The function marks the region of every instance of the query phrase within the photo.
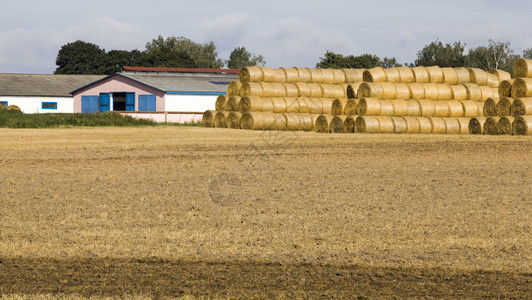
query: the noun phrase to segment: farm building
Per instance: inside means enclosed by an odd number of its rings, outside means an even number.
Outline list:
[[[74,112],[74,100],[70,93],[72,90],[88,84],[104,77],[100,75],[53,75],[23,74],[5,74],[0,74],[0,104],[5,106],[12,105],[17,105],[25,113],[70,113]]]

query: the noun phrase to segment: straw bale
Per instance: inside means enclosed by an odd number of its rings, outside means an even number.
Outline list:
[[[497,116],[511,116],[512,114],[511,110],[509,109],[511,108],[514,101],[514,98],[506,97],[502,97],[496,105],[496,110]]]
[[[276,113],[282,113],[286,112],[287,108],[287,104],[284,97],[272,97],[271,100],[273,104],[273,112]]]
[[[452,99],[457,100],[467,100],[468,95],[467,94],[467,89],[464,85],[460,84],[458,85],[452,85],[450,86],[452,93]]]
[[[481,101],[482,99],[482,94],[481,90],[477,84],[473,83],[463,83],[464,87],[466,88],[467,94],[467,99],[470,100],[477,101]]]
[[[309,85],[308,83],[310,90],[310,97],[316,98],[320,98],[323,97],[323,91],[320,83],[310,83]]]
[[[498,98],[500,98],[499,93],[499,89],[497,88],[492,88],[493,93],[493,97]]]
[[[470,72],[471,82],[476,84],[480,86],[484,86],[487,85],[487,75],[488,73],[480,69],[476,68],[468,68],[469,72]]]
[[[355,131],[355,121],[358,116],[356,115],[349,115],[351,116],[347,116],[344,122],[345,132],[348,133],[354,133]]]
[[[457,100],[450,100],[452,101],[447,101],[449,108],[449,116],[452,117],[463,117],[464,115],[464,110],[463,106],[461,102]]]
[[[454,85],[458,84],[458,76],[457,72],[455,68],[445,67],[447,68],[441,68],[442,74],[443,72],[443,78],[444,76],[443,82],[449,85]]]
[[[499,135],[511,135],[512,133],[512,123],[514,122],[515,118],[510,116],[503,116],[505,117],[500,117],[500,118],[496,125],[497,133]]]
[[[497,77],[499,85],[502,81],[506,80],[510,80],[512,77],[510,73],[505,71],[493,68],[489,70],[488,69],[488,73],[495,75]]]
[[[299,82],[294,83],[298,91],[298,97],[310,97],[311,95],[311,89],[309,84],[307,83]]]
[[[487,118],[485,117],[474,117],[476,118],[471,118],[468,125],[468,129],[470,134],[474,134],[479,135],[484,134],[484,125]]]
[[[298,114],[300,119],[300,122],[301,130],[306,131],[312,131],[314,130],[314,126],[315,120],[316,119],[318,115],[304,114]]]
[[[367,82],[365,82],[360,84],[358,91],[358,97],[356,98],[373,98],[382,99],[383,90],[381,84],[379,83]]]
[[[515,118],[515,120],[512,125],[512,131],[514,135],[532,135],[532,115],[526,115],[524,116],[520,116]]]
[[[350,115],[354,115],[358,114],[357,108],[359,101],[358,99],[348,99],[344,107],[344,112],[343,114],[350,116]]]
[[[322,84],[320,85],[322,92],[321,91],[322,95],[321,97],[332,98],[347,98],[346,90],[343,89],[342,85],[332,84]]]
[[[344,71],[345,75],[345,82],[348,83],[362,82],[363,80],[363,75],[364,69],[341,69]]]
[[[423,85],[424,89],[425,97],[424,99],[433,100],[437,100],[438,98],[438,89],[435,83],[424,83]]]
[[[462,103],[464,111],[464,117],[476,117],[480,116],[478,106],[476,101],[469,100],[465,100],[463,101],[459,101]]]
[[[331,121],[329,126],[330,128],[330,132],[333,133],[347,133],[345,126],[345,121],[347,117],[346,115],[341,115],[337,116],[334,116]]]
[[[333,77],[333,84],[342,84],[346,83],[346,77],[344,71],[341,69],[332,69]]]
[[[514,65],[514,76],[517,77],[528,78],[532,78],[532,59],[526,59],[520,58],[522,59],[518,59]]]
[[[394,127],[394,123],[392,117],[388,116],[378,116],[379,125],[379,129],[380,133],[394,133],[395,128]]]
[[[271,83],[274,89],[274,97],[283,97],[287,96],[287,92],[286,90],[285,83],[280,83],[274,82],[276,83]]]
[[[434,106],[435,101],[429,100],[418,100],[420,107],[421,114],[420,115],[424,117],[431,117],[435,116],[435,104]]]
[[[484,125],[484,134],[491,135],[496,135],[498,134],[497,129],[497,124],[500,119],[500,117],[487,117],[485,122]]]
[[[203,113],[202,120],[202,126],[211,128],[214,127],[214,117],[217,112],[218,111],[211,110],[207,110]]]
[[[343,115],[344,113],[344,108],[347,103],[348,99],[342,98],[337,98],[339,99],[334,99],[331,105],[331,114],[335,116],[338,115]]]
[[[526,115],[532,115],[532,97],[528,98],[519,98],[514,100],[510,109],[512,116],[517,117],[517,116]]]
[[[448,84],[436,84],[436,85],[438,92],[437,100],[452,100],[452,94],[453,94],[452,90]]]
[[[215,109],[218,111],[228,110],[227,104],[228,96],[224,95],[219,95],[216,100],[215,105]]]
[[[262,81],[265,82],[275,82],[276,73],[274,69],[266,67],[261,67],[262,75],[263,73]]]
[[[422,111],[421,110],[421,106],[419,102],[419,100],[406,100],[408,112],[407,110],[407,116],[421,116]]]
[[[299,113],[310,113],[311,109],[311,103],[308,97],[300,97],[298,98],[297,99],[297,105],[299,108]]]
[[[394,133],[398,134],[407,132],[407,125],[406,120],[402,117],[392,117],[392,121],[394,126]]]
[[[485,84],[491,88],[498,88],[499,86],[499,80],[496,74],[486,73],[487,79],[487,84]]]
[[[276,92],[276,85],[278,85],[278,83],[266,82],[261,82],[260,84],[262,87],[262,96],[265,97],[275,97],[277,96],[277,92],[280,91],[280,87]]]
[[[322,75],[322,79],[321,83],[324,84],[334,84],[334,76],[333,69],[321,69]]]
[[[532,78],[516,78],[512,86],[512,93],[513,95],[515,91],[515,96],[512,98],[532,97]]]
[[[471,77],[470,73],[468,69],[464,67],[457,67],[459,68],[455,68],[455,70],[457,74],[458,79],[458,83],[470,83],[471,81]]]
[[[405,116],[407,117],[401,117],[405,120],[406,126],[406,131],[405,133],[413,134],[415,133],[419,133],[420,127],[420,125],[417,117],[411,117]]]
[[[279,83],[286,83],[286,74],[283,69],[274,69],[275,77],[274,82]]]
[[[366,82],[383,82],[387,81],[386,73],[382,67],[373,67],[375,68],[368,69],[363,72],[363,81]]]
[[[357,110],[358,114],[363,115],[380,115],[381,113],[381,102],[379,99],[373,98],[361,98],[357,106]]]
[[[422,83],[407,83],[407,87],[408,86],[410,91],[411,99],[417,99],[415,100],[424,99],[425,97],[425,91],[424,87]]]
[[[332,104],[335,99],[329,98],[319,98],[316,100],[321,102],[322,112],[324,114],[332,114]]]
[[[239,108],[242,113],[244,113],[252,111],[273,111],[273,104],[271,100],[271,98],[264,98],[252,96],[245,96],[240,99]]]
[[[389,69],[384,69],[385,75],[386,73],[387,82],[398,83],[400,82],[400,74],[398,69],[396,68],[387,68]]]
[[[330,124],[333,118],[333,116],[332,115],[322,114],[316,119],[315,124],[315,131],[319,133],[330,133]]]
[[[448,117],[449,115],[449,105],[448,101],[435,101],[433,102],[434,106],[434,116],[437,117]]]
[[[404,83],[396,83],[395,86],[396,90],[396,94],[395,98],[398,99],[402,99],[407,100],[412,98],[412,96],[410,88],[408,84]]]
[[[484,103],[483,102],[479,102],[477,101],[475,102],[478,108],[479,116],[484,116],[484,110],[483,112],[484,107]]]
[[[290,131],[298,131],[302,130],[301,118],[301,114],[297,113],[285,113],[286,123],[286,129]]]
[[[297,97],[284,97],[284,101],[286,102],[286,113],[299,113],[300,109],[299,108],[299,104],[297,100]]]
[[[295,84],[291,83],[284,83],[283,85],[285,89],[285,96],[288,97],[297,97],[299,96],[299,92],[298,88]]]
[[[458,121],[460,125],[460,134],[470,134],[469,127],[469,125],[471,118],[460,117],[455,119],[459,120]]]
[[[380,116],[394,116],[394,108],[393,104],[391,100],[380,100]]]
[[[429,82],[432,83],[442,83],[444,82],[444,78],[443,73],[440,67],[438,66],[428,66],[430,67],[426,67],[426,69],[429,74]]]
[[[227,128],[238,129],[240,129],[240,122],[239,122],[242,115],[242,113],[240,112],[229,112],[229,113],[226,118],[226,122]]]
[[[500,100],[501,99],[497,98],[491,97],[492,98],[488,98],[484,103],[483,112],[484,116],[488,117],[491,116],[497,116],[497,113],[496,106]]]
[[[311,80],[309,81],[312,83],[322,83],[323,81],[322,69],[310,69]]]
[[[396,116],[407,116],[408,114],[408,105],[407,100],[398,99],[390,100],[391,104],[392,102],[393,110],[393,115]],[[381,109],[382,111],[382,106]]]
[[[395,83],[387,82],[376,83],[379,84],[380,84],[382,88],[382,94],[381,99],[395,99],[397,95],[396,85]]]
[[[285,74],[285,82],[289,83],[298,82],[299,80],[299,73],[297,69],[295,68],[281,68]]]
[[[493,88],[492,88],[488,86],[479,86],[479,88],[481,91],[481,98],[483,102],[489,98],[493,98],[495,96],[494,93]]]
[[[243,82],[240,91],[240,96],[262,96],[263,92],[263,87],[261,83],[259,82]]]
[[[275,127],[276,119],[274,113],[270,112],[246,112],[248,113],[243,113],[240,119],[240,128],[250,130],[260,130],[271,129]]]
[[[424,134],[428,134],[432,133],[432,123],[430,118],[428,117],[416,117],[418,121],[419,125],[419,133]]]
[[[247,66],[249,67],[244,67],[240,69],[239,75],[239,79],[242,83],[247,82],[259,82],[264,80],[262,68],[264,68],[260,66]]]
[[[227,96],[240,95],[240,89],[242,86],[242,82],[238,81],[235,80],[230,82],[227,88]]]
[[[312,82],[311,71],[311,69],[307,68],[296,68],[298,67],[294,68],[297,70],[298,74],[298,78],[297,82],[301,82],[306,83]]]
[[[355,121],[354,132],[357,133],[380,133],[380,128],[379,117],[373,116],[358,116]]]
[[[403,83],[414,83],[415,81],[415,77],[412,68],[408,67],[398,67],[397,69],[400,75],[400,82]]]
[[[433,134],[445,134],[446,132],[446,124],[444,120],[444,118],[438,117],[429,117],[431,124],[432,129],[431,132]]]
[[[307,98],[308,103],[309,107],[309,112],[312,114],[323,114],[323,105],[321,99],[322,98]]]
[[[226,117],[228,116],[229,112],[230,111],[221,111],[217,112],[214,118],[214,124],[216,128],[227,128]]]
[[[348,84],[346,91],[347,95],[347,98],[353,99],[357,99],[358,97],[358,93],[360,85],[364,82],[354,82],[356,83],[352,83]]]
[[[226,107],[228,108],[228,111],[240,111],[240,105],[241,97],[239,96],[233,96],[229,97],[226,103]]]
[[[415,80],[416,83],[429,83],[430,81],[430,76],[428,72],[424,66],[420,66],[416,67],[413,67],[412,70]]]
[[[509,80],[504,80],[500,82],[499,89],[499,96],[500,98],[505,97],[510,97],[511,95],[512,86],[515,79],[507,79]]]
[[[449,117],[447,118],[443,118],[445,124],[446,130],[445,134],[460,134],[460,123],[457,118]]]

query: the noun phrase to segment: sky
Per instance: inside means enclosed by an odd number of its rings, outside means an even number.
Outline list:
[[[395,57],[399,63],[414,63],[418,51],[426,45],[437,39],[444,43],[463,42],[468,49],[488,45],[488,41],[509,42],[515,54],[521,55],[524,50],[532,47],[532,0],[437,0],[371,0],[285,1],[273,0],[266,1],[206,0],[185,1],[155,0],[93,0],[89,1],[69,0],[0,0],[0,73],[19,73],[52,74],[57,67],[54,62],[62,45],[79,40],[95,44],[106,50],[145,50],[146,43],[158,37],[182,36],[199,43],[214,42],[220,58],[227,59],[232,50],[242,46],[255,55],[263,55],[267,67],[314,67],[327,50],[344,55],[358,55],[369,53],[382,57]]]

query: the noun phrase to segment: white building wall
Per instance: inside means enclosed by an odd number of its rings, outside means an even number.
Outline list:
[[[16,105],[25,113],[73,113],[74,109],[74,102],[73,97],[55,97],[33,96],[0,96],[0,101],[7,101],[9,105]],[[42,102],[57,102],[57,109],[42,109]]]
[[[165,111],[170,112],[204,112],[207,110],[215,110],[215,103],[218,95],[187,95],[165,94]]]

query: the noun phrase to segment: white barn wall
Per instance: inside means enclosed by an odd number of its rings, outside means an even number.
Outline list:
[[[0,101],[7,101],[9,105],[16,105],[25,113],[73,113],[74,109],[74,101],[73,97],[56,97],[34,96],[0,96]],[[42,109],[42,102],[57,102],[57,109]]]
[[[166,94],[165,97],[165,111],[170,112],[199,112],[203,113],[207,110],[215,110],[215,103],[218,95],[188,95]]]

